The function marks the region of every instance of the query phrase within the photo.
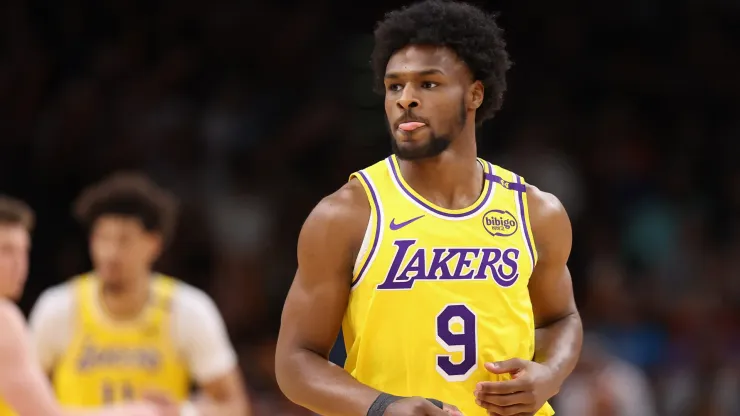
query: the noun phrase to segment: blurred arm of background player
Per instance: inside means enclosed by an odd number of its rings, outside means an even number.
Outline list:
[[[34,415],[59,416],[160,416],[155,406],[147,404],[132,404],[104,409],[80,411],[74,410],[63,410],[55,399],[51,388],[40,367],[31,353],[33,347],[21,313],[15,305],[5,300],[0,300],[0,327],[3,331],[0,339],[0,397],[20,416]]]
[[[179,348],[184,354],[190,370],[199,388],[199,395],[191,401],[199,416],[251,416],[251,410],[245,387],[238,364],[236,354],[231,344],[222,318],[214,302],[203,292],[191,286],[180,284],[179,296],[175,297],[175,332]],[[155,392],[148,392],[146,396],[172,410],[172,416],[180,415],[179,408],[165,397],[157,396]]]
[[[184,358],[201,394],[187,405],[196,407],[198,416],[251,416],[249,402],[238,364],[236,354],[231,344],[222,318],[215,304],[205,293],[180,281],[173,300],[173,327],[174,342]],[[31,312],[30,322],[38,358],[44,371],[50,375],[58,359],[63,354],[72,338],[76,307],[73,287],[68,282],[49,289],[42,294]],[[144,392],[147,398],[157,403],[166,416],[181,414],[180,406],[157,392]]]
[[[514,359],[496,363],[485,363],[486,369],[496,374],[509,373],[514,379],[509,381],[481,383],[477,390],[477,397],[485,408],[494,414],[533,414],[558,392],[562,384],[574,368],[580,355],[583,333],[581,321],[574,299],[571,277],[567,264],[572,244],[572,232],[570,222],[563,206],[555,196],[541,191],[535,187],[528,185],[526,193],[528,200],[531,225],[538,260],[529,282],[529,290],[535,322],[535,352],[534,361]]]
[[[371,209],[364,191],[358,180],[351,180],[338,191],[322,200],[308,217],[300,233],[298,244],[298,269],[285,303],[276,352],[276,375],[281,390],[291,401],[324,416],[365,416],[380,392],[357,381],[342,368],[330,362],[328,356],[337,337],[348,302],[353,266],[368,224]],[[385,415],[447,415],[423,398],[408,398],[396,402],[386,409]]]

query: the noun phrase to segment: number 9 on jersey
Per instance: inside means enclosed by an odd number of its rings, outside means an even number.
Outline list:
[[[436,317],[436,340],[449,354],[439,354],[436,358],[436,368],[438,373],[444,377],[447,381],[458,382],[468,379],[475,370],[478,364],[477,343],[477,328],[476,315],[465,304],[449,304]],[[461,356],[463,359],[454,359]]]

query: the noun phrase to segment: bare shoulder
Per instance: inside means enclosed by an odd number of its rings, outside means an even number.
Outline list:
[[[570,220],[562,203],[555,195],[541,190],[535,186],[527,184],[526,189],[529,216],[534,240],[541,258],[549,252],[556,251],[558,252],[563,251],[567,252],[566,257],[569,254],[572,242],[572,230]]]
[[[316,221],[335,224],[333,223],[357,222],[359,217],[365,216],[365,218],[359,218],[365,222],[368,218],[370,211],[369,203],[362,186],[358,180],[354,179],[345,184],[338,190],[322,199],[317,205],[309,216],[307,222],[311,220]]]
[[[335,246],[340,245],[345,247],[348,243],[352,249],[359,249],[363,237],[367,226],[370,214],[370,205],[364,190],[358,179],[353,179],[331,194],[322,199],[310,213],[304,224],[299,237],[299,249],[319,249],[314,244],[320,244],[325,250],[329,246]]]

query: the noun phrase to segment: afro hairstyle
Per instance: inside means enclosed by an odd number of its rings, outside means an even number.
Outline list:
[[[445,0],[426,0],[386,14],[385,19],[379,22],[374,33],[375,45],[372,55],[371,62],[375,78],[375,91],[384,94],[384,76],[387,65],[393,54],[409,45],[424,45],[448,47],[468,66],[475,80],[481,81],[484,87],[484,99],[476,114],[476,123],[480,125],[484,121],[491,118],[501,108],[506,87],[506,72],[512,65],[507,52],[502,30],[496,23],[497,14],[489,14],[478,8],[469,4]]]

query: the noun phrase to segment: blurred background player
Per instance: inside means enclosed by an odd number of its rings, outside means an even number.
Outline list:
[[[22,313],[13,302],[21,296],[28,271],[28,260],[30,248],[30,235],[34,222],[34,213],[23,201],[0,195],[0,329],[0,416],[34,416],[38,415],[51,416],[73,415],[124,416],[158,416],[155,405],[139,404],[130,404],[102,410],[86,411],[63,410],[56,400],[46,378],[32,353],[32,345]]]
[[[176,279],[154,272],[152,268],[175,231],[177,200],[144,176],[126,173],[114,175],[84,190],[75,203],[74,211],[79,220],[89,227],[89,246],[93,270],[45,291],[32,311],[30,320],[41,366],[51,376],[59,401],[66,406],[95,406],[137,399],[145,395],[155,400],[170,414],[196,415],[241,416],[250,414],[245,387],[238,369],[236,357],[217,307],[205,293]],[[192,379],[203,394],[199,400],[187,401]]]

